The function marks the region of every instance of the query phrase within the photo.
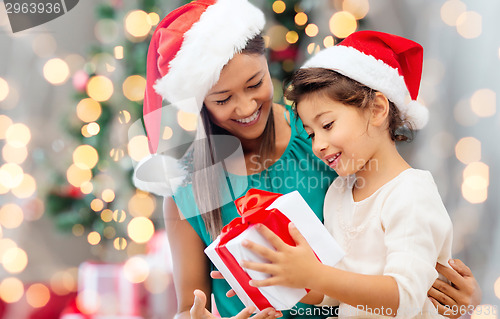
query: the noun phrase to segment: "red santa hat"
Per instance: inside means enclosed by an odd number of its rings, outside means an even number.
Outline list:
[[[421,45],[408,39],[395,35],[373,31],[359,31],[352,34],[336,45],[320,51],[305,63],[302,68],[320,67],[333,70],[384,94],[400,110],[402,118],[412,123],[414,129],[422,129],[428,121],[428,109],[417,101],[422,71],[423,59],[423,49]],[[407,102],[408,97],[412,100]]]
[[[234,56],[245,48],[249,40],[261,33],[265,23],[264,13],[246,0],[197,0],[182,6],[171,12],[160,22],[152,36],[147,57],[147,82],[143,108],[144,121],[151,154],[135,164],[133,180],[136,187],[160,195],[171,195],[175,187],[173,180],[180,182],[179,177],[187,174],[177,159],[161,154],[168,145],[159,145],[162,132],[162,116],[167,116],[161,111],[164,105],[170,108],[171,104],[184,111],[196,113],[201,109],[205,96],[217,81],[223,68]]]
[[[246,0],[198,0],[187,4],[171,12],[158,25],[152,37],[147,58],[147,83],[143,109],[146,127],[151,151],[156,153],[160,132],[160,117],[146,115],[161,108],[163,99],[169,103],[176,103],[194,98],[196,106],[185,111],[196,112],[201,109],[204,98],[213,85],[218,81],[221,70],[233,56],[244,48],[249,40],[261,32],[265,23],[264,15],[261,11]]]

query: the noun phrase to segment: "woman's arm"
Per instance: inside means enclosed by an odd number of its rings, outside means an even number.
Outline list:
[[[298,288],[310,288],[355,307],[360,306],[371,309],[376,309],[387,315],[396,315],[399,304],[399,295],[398,286],[395,279],[389,276],[377,275],[363,275],[340,270],[332,267],[323,265],[317,258],[307,242],[297,229],[290,223],[289,231],[297,246],[290,246],[285,243],[275,234],[262,224],[256,226],[261,234],[272,244],[276,251],[267,248],[248,241],[244,242],[244,246],[267,259],[271,263],[261,263],[245,262],[241,265],[247,268],[266,273],[271,274],[270,278],[259,281],[251,281],[252,285],[258,287],[274,285],[281,285]]]
[[[193,292],[197,289],[201,290],[207,297],[211,295],[209,272],[209,263],[203,251],[205,246],[198,235],[186,219],[181,219],[176,205],[172,198],[169,197],[164,199],[164,213],[165,225],[171,251],[173,263],[173,276],[177,299],[177,318],[191,318],[189,311],[194,302],[194,296]]]
[[[451,285],[438,279],[434,283],[428,292],[429,297],[440,314],[444,315],[451,318],[458,318],[464,314],[472,314],[476,306],[481,303],[482,293],[478,283],[469,268],[460,259],[453,259],[448,262],[452,268],[450,268],[437,264],[436,270],[450,281]]]

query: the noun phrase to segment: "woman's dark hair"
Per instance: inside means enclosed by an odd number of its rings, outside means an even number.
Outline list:
[[[313,93],[323,93],[330,98],[336,101],[363,109],[369,107],[374,100],[376,91],[356,81],[330,69],[320,68],[304,68],[295,72],[290,80],[290,84],[284,94],[286,98],[292,102],[293,108],[297,117],[296,105],[307,95]],[[412,136],[406,136],[404,131],[412,132],[411,123],[403,120],[399,110],[393,102],[389,101],[388,127],[391,139],[394,141],[406,141],[411,140]]]
[[[206,106],[202,106],[201,116],[207,138],[207,143],[203,143],[195,144],[193,148],[193,163],[195,172],[203,171],[203,174],[198,173],[193,175],[193,189],[194,197],[199,209],[206,228],[212,239],[215,239],[221,231],[223,227],[221,212],[222,202],[219,187],[214,187],[214,185],[219,185],[226,182],[221,175],[204,168],[212,167],[220,158],[217,147],[210,135],[230,135],[230,133],[214,124],[211,120]],[[261,164],[266,163],[265,159],[269,158],[275,151],[275,130],[273,112],[271,111],[269,115],[263,135],[263,139],[259,151],[259,157]],[[246,46],[240,53],[247,54],[264,55],[266,51],[263,37],[258,35],[248,41]]]

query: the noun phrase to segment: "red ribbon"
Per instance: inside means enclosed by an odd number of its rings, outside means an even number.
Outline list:
[[[251,188],[246,194],[235,201],[236,207],[241,216],[234,219],[222,229],[219,243],[215,250],[232,274],[260,311],[269,307],[273,307],[269,302],[262,294],[258,288],[249,285],[250,277],[241,267],[233,256],[225,246],[228,242],[238,236],[252,225],[263,224],[276,234],[286,243],[295,247],[295,243],[288,230],[289,219],[277,209],[265,210],[269,205],[283,195]]]

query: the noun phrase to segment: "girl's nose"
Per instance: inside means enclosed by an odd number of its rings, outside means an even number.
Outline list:
[[[328,144],[326,140],[321,137],[321,135],[316,135],[313,141],[312,142],[312,149],[315,154],[320,154],[325,151],[328,147]]]

